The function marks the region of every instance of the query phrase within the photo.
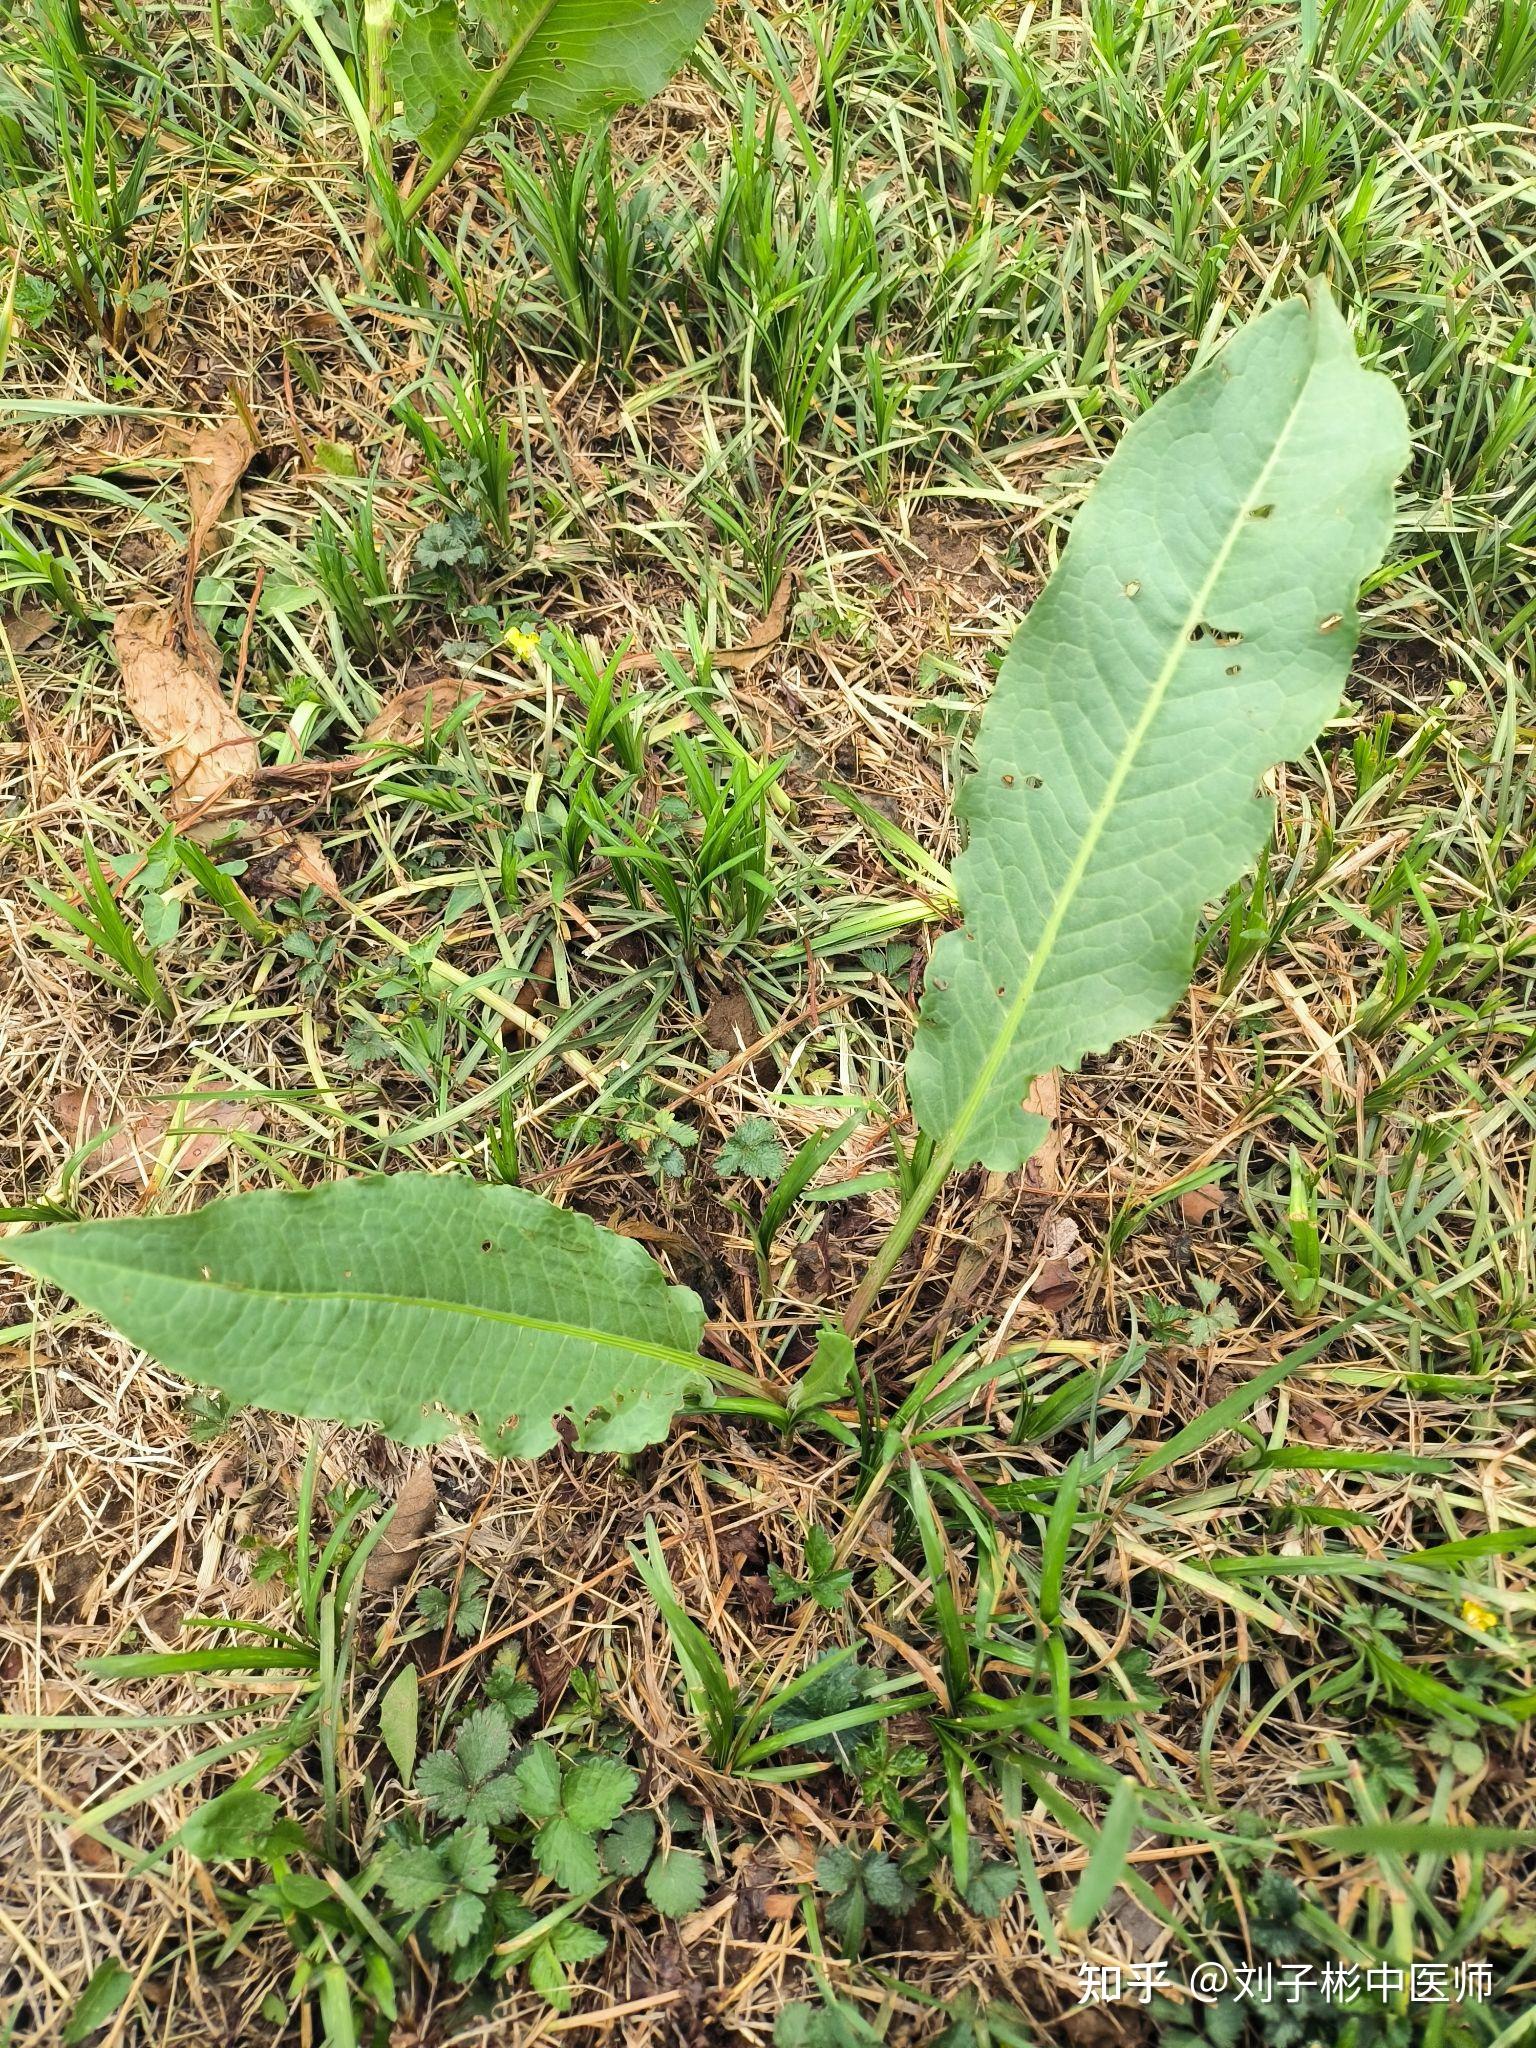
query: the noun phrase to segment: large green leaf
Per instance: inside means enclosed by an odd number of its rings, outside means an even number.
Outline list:
[[[1198,914],[1251,862],[1272,822],[1254,787],[1268,766],[1302,751],[1336,709],[1357,639],[1356,596],[1389,539],[1393,481],[1408,457],[1404,410],[1390,382],[1360,366],[1347,328],[1324,288],[1268,312],[1128,430],[1078,518],[1059,567],[1016,638],[980,726],[976,770],[958,800],[969,842],[954,871],[965,926],[935,947],[908,1073],[917,1119],[938,1144],[938,1171],[972,1162],[1012,1170],[1038,1145],[1045,1125],[1024,1106],[1031,1081],[1158,1022],[1186,987]]]
[[[260,1192],[219,1201],[185,1217],[59,1225],[5,1243],[14,1262],[67,1290],[168,1367],[246,1403],[381,1429],[406,1443],[432,1442],[468,1422],[497,1453],[529,1456],[552,1445],[561,1419],[588,1450],[629,1451],[660,1439],[679,1405],[705,1397],[709,1388],[697,1351],[704,1317],[696,1295],[670,1284],[642,1247],[525,1192],[413,1173],[336,1182],[309,1194]]]
[[[475,0],[463,11],[482,27],[494,53],[492,64],[479,66],[465,45],[460,9],[454,0],[441,0],[416,12],[402,11],[388,67],[391,85],[404,103],[404,127],[433,157],[462,148],[471,134],[491,121],[520,110],[563,130],[581,130],[621,105],[643,101],[657,94],[693,49],[713,10],[714,0]]]

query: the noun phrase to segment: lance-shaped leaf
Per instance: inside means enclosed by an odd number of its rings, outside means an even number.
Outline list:
[[[466,46],[465,27],[457,0],[438,0],[416,12],[403,9],[388,63],[389,82],[404,104],[404,128],[433,157],[457,154],[485,124],[519,110],[562,130],[580,130],[622,105],[644,101],[658,93],[692,50],[713,11],[714,0],[471,0],[463,12],[482,32],[484,63]]]
[[[589,1451],[631,1451],[661,1438],[678,1406],[705,1398],[709,1384],[697,1354],[704,1316],[696,1295],[670,1284],[642,1247],[524,1191],[411,1172],[336,1182],[309,1193],[258,1192],[217,1202],[184,1217],[58,1225],[6,1243],[7,1257],[68,1291],[168,1367],[236,1399],[303,1416],[378,1427],[404,1443],[427,1444],[468,1423],[496,1453],[527,1456],[552,1446],[560,1420]]]
[[[914,1109],[944,1164],[1016,1169],[1043,1138],[1044,1124],[1024,1107],[1032,1080],[1157,1023],[1187,985],[1198,915],[1252,860],[1272,823],[1254,788],[1269,765],[1302,752],[1337,707],[1358,635],[1358,587],[1379,563],[1390,532],[1393,482],[1409,453],[1403,408],[1389,380],[1360,366],[1347,327],[1323,287],[1268,312],[1128,430],[1076,521],[1061,563],[1015,639],[979,728],[976,769],[958,800],[969,841],[953,872],[965,924],[935,947],[908,1073]]]

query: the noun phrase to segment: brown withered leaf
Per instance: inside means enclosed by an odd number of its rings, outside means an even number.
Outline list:
[[[300,896],[307,887],[317,887],[334,900],[340,900],[341,892],[339,880],[318,836],[310,832],[298,831],[257,846],[256,864],[247,872],[252,891],[263,897]]]
[[[1029,1291],[1029,1301],[1050,1313],[1058,1313],[1073,1302],[1081,1290],[1080,1270],[1086,1262],[1086,1249],[1081,1245],[1079,1228],[1070,1217],[1060,1215],[1047,1219],[1037,1239],[1034,1255],[1040,1262]]]
[[[191,518],[185,569],[186,584],[191,584],[202,556],[257,448],[245,423],[239,417],[217,428],[178,433],[174,440],[182,461]]]
[[[439,728],[449,714],[471,698],[481,700],[477,708],[483,709],[509,695],[474,679],[451,675],[443,675],[402,690],[389,697],[364,732],[368,739],[410,743],[422,737],[428,718],[433,728]]]
[[[167,432],[159,430],[150,435],[137,437],[119,447],[112,441],[73,447],[48,439],[31,446],[13,439],[0,439],[0,484],[7,483],[30,463],[37,463],[25,480],[27,491],[47,492],[71,476],[107,474],[116,471],[155,471],[164,468],[173,451]]]
[[[1199,1227],[1219,1216],[1224,1207],[1224,1193],[1219,1185],[1211,1184],[1205,1186],[1187,1189],[1179,1195],[1177,1205],[1182,1220],[1188,1227]]]
[[[515,1006],[524,1013],[535,1017],[554,986],[554,956],[552,947],[546,943],[541,949],[529,974],[513,998]],[[527,1032],[509,1019],[502,1024],[502,1040],[513,1047],[531,1043]]]
[[[1026,1110],[1045,1119],[1050,1126],[1048,1134],[1026,1164],[1024,1171],[1025,1185],[1042,1192],[1057,1193],[1062,1187],[1063,1163],[1063,1139],[1060,1125],[1061,1103],[1059,1074],[1051,1072],[1038,1077],[1031,1083],[1024,1105]]]
[[[18,657],[46,636],[61,623],[60,615],[46,606],[38,605],[25,605],[18,613],[0,617],[0,636],[8,646],[12,657]]]
[[[788,629],[798,582],[795,570],[786,570],[777,587],[768,610],[762,619],[741,642],[729,648],[717,649],[711,658],[714,669],[749,673],[775,649],[784,638]],[[641,649],[626,656],[619,662],[619,673],[630,673],[658,668],[661,664],[657,652]],[[674,658],[683,663],[691,658],[686,649],[673,649]]]
[[[123,675],[125,704],[152,743],[162,752],[172,785],[170,808],[174,817],[197,809],[216,797],[243,795],[260,766],[255,736],[230,706],[222,691],[218,650],[204,629],[172,607],[136,603],[118,614],[112,632]]]
[[[435,1520],[438,1507],[438,1493],[430,1461],[424,1458],[413,1467],[397,1494],[395,1511],[364,1569],[363,1584],[366,1591],[388,1590],[403,1581],[414,1568],[425,1539]]]
[[[212,1094],[195,1093],[159,1102],[134,1097],[115,1103],[100,1087],[66,1088],[55,1097],[54,1114],[61,1128],[76,1146],[107,1134],[91,1153],[86,1172],[125,1185],[147,1187],[173,1123],[181,1134],[166,1170],[187,1175],[209,1165],[228,1150],[234,1133],[259,1131],[265,1119],[259,1107]]]

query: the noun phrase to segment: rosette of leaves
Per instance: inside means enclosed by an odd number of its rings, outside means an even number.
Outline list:
[[[1128,430],[1078,518],[1059,568],[1020,631],[980,725],[976,767],[959,804],[969,841],[954,874],[964,925],[935,948],[907,1078],[928,1161],[856,1295],[846,1325],[856,1327],[956,1166],[1016,1170],[1044,1135],[1030,1084],[1159,1021],[1187,985],[1199,915],[1251,861],[1272,821],[1254,790],[1270,765],[1303,752],[1338,705],[1359,629],[1356,600],[1390,536],[1393,482],[1409,453],[1403,406],[1387,379],[1362,367],[1344,322],[1322,285],[1267,312]],[[468,1423],[493,1452],[526,1455],[551,1447],[562,1429],[587,1450],[633,1451],[662,1436],[678,1407],[707,1398],[702,1304],[666,1279],[640,1246],[513,1188],[414,1174],[337,1184],[312,1195],[243,1194],[189,1216],[57,1225],[6,1243],[14,1263],[67,1289],[172,1368],[242,1401],[367,1426],[419,1445]],[[709,10],[688,0],[488,0],[470,26],[501,54],[482,64],[466,49],[460,15],[441,5],[402,24],[392,50],[399,90],[433,162],[419,196],[477,125],[518,103],[555,121],[604,109],[620,89],[643,95],[682,58]]]
[[[862,1855],[838,1844],[821,1850],[816,1859],[817,1884],[828,1896],[823,1910],[826,1922],[846,1956],[855,1957],[861,1948],[871,1908],[895,1918],[910,1910],[916,1898],[916,1891],[899,1864],[883,1852],[871,1851]]]

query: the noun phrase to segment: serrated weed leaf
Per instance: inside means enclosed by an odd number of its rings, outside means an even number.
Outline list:
[[[614,1878],[625,1879],[640,1875],[648,1865],[654,1848],[657,1830],[655,1817],[647,1811],[637,1811],[626,1815],[605,1838],[600,1847],[601,1858],[605,1868]]]
[[[561,1771],[558,1758],[550,1744],[540,1741],[531,1745],[520,1758],[513,1774],[519,1804],[526,1817],[535,1820],[547,1819],[559,1812],[561,1795]]]
[[[937,1142],[940,1165],[1015,1170],[1043,1138],[1044,1124],[1024,1106],[1032,1080],[1157,1023],[1187,985],[1198,915],[1254,858],[1271,820],[1253,791],[1268,766],[1302,752],[1337,707],[1358,635],[1356,597],[1390,537],[1393,483],[1409,455],[1404,409],[1389,380],[1360,366],[1346,324],[1321,286],[1263,315],[1128,430],[1077,519],[1059,567],[1016,637],[980,726],[975,770],[958,799],[969,841],[953,872],[965,925],[935,947],[907,1074],[918,1123]]]
[[[720,1179],[747,1178],[763,1181],[775,1181],[785,1168],[787,1156],[771,1120],[760,1115],[743,1119],[715,1157],[715,1172]]]
[[[482,1826],[469,1826],[457,1829],[444,1846],[443,1856],[446,1866],[465,1889],[482,1894],[491,1891],[496,1879],[496,1854],[487,1829]]]
[[[564,1776],[560,1801],[564,1812],[575,1824],[590,1834],[606,1829],[614,1823],[635,1793],[639,1778],[634,1770],[612,1758],[596,1756],[577,1763]]]
[[[403,1912],[417,1911],[439,1900],[449,1885],[449,1878],[436,1851],[429,1846],[387,1848],[374,1867],[375,1879],[394,1908]]]
[[[460,1819],[466,1816],[471,1787],[460,1761],[449,1751],[437,1751],[422,1759],[416,1775],[416,1789],[432,1810],[449,1818]]]
[[[468,1943],[479,1930],[487,1909],[485,1900],[470,1891],[459,1891],[447,1899],[435,1912],[428,1923],[428,1935],[438,1949],[450,1953]]]
[[[477,1783],[493,1774],[505,1763],[510,1752],[511,1734],[506,1718],[497,1707],[492,1706],[470,1712],[459,1725],[454,1738],[453,1750],[471,1783]]]
[[[644,1886],[647,1897],[660,1913],[669,1918],[681,1918],[697,1910],[703,1899],[706,1887],[706,1871],[703,1856],[697,1851],[674,1848],[656,1859],[646,1874]]]
[[[588,1450],[631,1451],[662,1438],[677,1407],[708,1393],[697,1352],[703,1307],[689,1290],[672,1286],[640,1246],[517,1189],[447,1176],[408,1174],[340,1181],[305,1194],[259,1192],[215,1202],[187,1216],[53,1226],[6,1244],[15,1264],[64,1288],[168,1367],[246,1402],[301,1416],[375,1427],[407,1444],[431,1443],[466,1424],[497,1454],[530,1456],[555,1444],[557,1420],[567,1420]]]
[[[996,1919],[1020,1882],[1020,1871],[1016,1866],[998,1862],[986,1862],[974,1871],[965,1890],[965,1901],[972,1912],[985,1919]]]
[[[445,1821],[472,1821],[484,1827],[498,1827],[518,1813],[523,1806],[509,1771],[487,1778],[468,1779],[460,1760],[443,1748],[424,1758],[416,1776],[416,1788],[433,1812],[440,1812]]]
[[[604,1953],[607,1947],[607,1940],[602,1934],[572,1919],[558,1923],[551,1931],[547,1945],[561,1962],[571,1964],[593,1960]]]
[[[534,1853],[540,1868],[565,1890],[574,1894],[595,1892],[604,1880],[593,1838],[574,1821],[561,1813],[539,1826],[534,1842]]]
[[[900,1868],[888,1855],[876,1852],[865,1856],[860,1871],[860,1879],[871,1902],[888,1912],[898,1913],[907,1910],[913,1902],[914,1892]]]
[[[818,1852],[815,1863],[817,1881],[823,1890],[834,1895],[845,1891],[856,1882],[859,1874],[859,1860],[854,1852],[840,1845],[831,1845]]]

